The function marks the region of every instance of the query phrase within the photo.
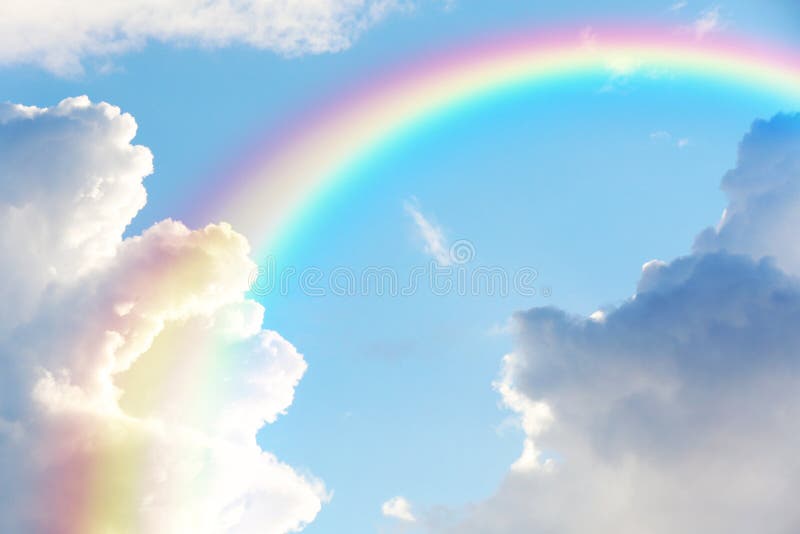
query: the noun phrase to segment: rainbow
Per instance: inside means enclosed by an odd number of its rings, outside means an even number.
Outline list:
[[[574,30],[497,39],[446,53],[399,69],[339,98],[286,129],[256,141],[249,153],[237,158],[237,166],[193,204],[207,217],[227,220],[252,240],[256,256],[279,249],[329,191],[352,175],[352,169],[383,147],[413,131],[434,116],[506,90],[568,75],[628,75],[640,72],[679,74],[772,90],[793,99],[800,96],[800,55],[742,38],[699,38],[688,31],[638,30],[613,30],[591,32]]]
[[[289,130],[257,140],[232,171],[205,190],[192,203],[199,217],[230,220],[234,227],[252,240],[256,256],[279,249],[330,190],[352,177],[357,166],[384,147],[425,125],[427,121],[461,106],[512,89],[568,75],[629,75],[642,71],[678,73],[701,78],[716,78],[747,86],[770,89],[800,101],[800,56],[741,38],[699,39],[685,32],[608,30],[590,34],[575,31],[508,37],[472,46],[413,63],[356,90],[299,120]],[[111,432],[96,439],[97,457],[87,457],[62,476],[63,485],[54,485],[45,492],[46,511],[60,522],[51,529],[58,532],[81,533],[107,532],[115,520],[135,521],[133,510],[141,500],[141,466],[148,463],[148,450],[141,450],[139,444]],[[162,336],[160,344],[138,376],[132,376],[131,391],[153,390],[152,402],[158,403],[176,390],[187,399],[204,398],[197,406],[198,415],[187,410],[185,418],[201,418],[223,386],[219,378],[232,372],[233,362],[214,339],[191,340],[192,348],[180,346]],[[149,292],[161,294],[160,287],[173,288],[194,263],[162,266],[165,274],[141,273]],[[191,371],[174,371],[183,363],[168,355],[192,354]],[[210,346],[208,358],[198,362],[194,346]],[[150,374],[170,377],[170,383],[157,387]],[[178,486],[176,503],[186,500],[181,492],[196,491]],[[189,376],[187,384],[175,384],[174,376]]]

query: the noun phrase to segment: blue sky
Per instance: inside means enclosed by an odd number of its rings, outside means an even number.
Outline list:
[[[515,310],[553,304],[584,315],[633,295],[640,267],[648,260],[687,254],[697,229],[714,223],[725,205],[718,180],[735,161],[735,146],[754,116],[769,116],[784,105],[773,98],[691,81],[664,85],[640,81],[630,93],[601,93],[602,79],[557,84],[490,103],[443,122],[362,170],[366,174],[308,227],[302,241],[319,245],[297,247],[285,265],[322,267],[392,265],[402,273],[428,261],[401,201],[414,195],[453,239],[470,238],[481,265],[501,265],[510,271],[527,264],[539,272],[536,288],[553,290],[550,297],[435,296],[424,293],[402,300],[374,297],[279,297],[267,300],[268,322],[304,347],[311,369],[298,391],[292,415],[265,430],[262,439],[295,464],[321,454],[319,469],[331,468],[331,477],[353,487],[352,499],[342,487],[310,531],[348,530],[370,532],[379,521],[378,502],[398,492],[424,505],[457,504],[487,495],[519,453],[518,433],[504,423],[509,414],[498,407],[492,386],[501,356],[510,349],[510,336],[496,333]],[[372,521],[357,527],[351,522],[369,499],[373,501]],[[652,139],[651,133],[674,131],[672,140]],[[371,457],[370,475],[353,475]],[[685,149],[675,146],[680,135],[690,140]],[[352,198],[361,198],[365,207],[354,211]],[[309,409],[313,432],[303,423]],[[344,238],[358,246],[340,247]]]
[[[472,265],[499,266],[510,272],[527,265],[537,270],[536,296],[437,296],[424,289],[409,297],[309,297],[294,286],[287,294],[255,297],[266,309],[263,327],[276,330],[303,354],[309,367],[286,414],[257,434],[259,444],[296,469],[321,478],[333,496],[305,532],[392,533],[399,523],[381,514],[381,503],[400,494],[421,511],[456,510],[494,495],[522,450],[524,433],[493,387],[501,372],[501,358],[516,346],[508,321],[515,312],[548,305],[585,316],[598,309],[620,305],[636,292],[643,263],[689,255],[697,232],[716,223],[728,202],[719,181],[737,163],[737,147],[754,120],[793,111],[797,103],[770,92],[694,78],[651,79],[635,75],[609,88],[607,78],[582,76],[525,87],[442,117],[357,168],[358,175],[320,207],[276,261],[278,266],[361,269],[389,265],[401,274],[431,261],[423,239],[403,206],[410,201],[443,232],[446,242],[468,239],[478,253]],[[640,21],[673,27],[688,26],[712,12],[717,14],[715,32],[733,32],[778,42],[788,48],[800,46],[800,14],[790,1],[689,2],[683,7],[660,1],[485,2],[459,0],[421,4],[375,23],[343,51],[286,57],[245,44],[197,46],[192,43],[148,42],[122,54],[83,57],[84,72],[54,72],[35,63],[1,66],[0,100],[50,107],[65,97],[86,94],[93,102],[108,101],[134,116],[139,127],[135,141],[153,151],[155,172],[144,180],[149,200],[125,232],[132,237],[167,216],[197,227],[214,221],[199,220],[186,199],[209,181],[225,180],[225,167],[255,135],[289,122],[304,110],[415,57],[519,29],[536,31],[566,24],[576,28]]]

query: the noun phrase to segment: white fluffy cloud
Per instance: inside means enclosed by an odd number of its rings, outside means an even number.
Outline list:
[[[552,308],[539,308],[517,315],[518,345],[506,358],[497,387],[506,405],[519,414],[525,435],[524,451],[493,498],[472,506],[453,532],[533,533],[694,534],[784,534],[800,530],[800,514],[793,500],[800,490],[800,353],[800,281],[796,278],[800,248],[794,235],[800,204],[800,134],[800,115],[784,115],[756,123],[742,143],[737,167],[726,175],[723,186],[731,202],[719,226],[700,235],[694,254],[669,263],[654,261],[645,265],[635,297],[615,308],[584,319]]]
[[[288,54],[329,52],[347,48],[358,34],[390,12],[401,8],[407,3],[403,0],[308,0],[300,1],[266,0],[91,0],[4,0],[0,5],[0,63],[35,63],[57,72],[79,71],[82,57],[114,54],[145,44],[149,39],[205,46],[221,46],[238,43]]]
[[[96,267],[113,255],[125,227],[147,200],[141,177],[152,173],[152,156],[146,148],[129,144],[137,129],[133,118],[106,104],[91,105],[86,97],[65,99],[55,108],[45,109],[0,103],[0,248],[4,252],[0,257],[0,270],[5,278],[0,288],[0,299],[16,306],[0,308],[0,332],[25,319],[30,310],[36,307],[43,291],[51,282],[58,280],[67,283]]]
[[[155,225],[139,236],[122,240],[122,231],[146,201],[142,180],[151,170],[151,154],[145,147],[130,145],[137,128],[132,117],[107,104],[93,104],[83,96],[46,109],[9,105],[0,106],[0,289],[4,303],[0,323],[0,532],[83,533],[283,533],[297,530],[314,518],[326,497],[322,483],[299,474],[256,444],[256,431],[285,411],[307,366],[293,346],[274,332],[261,330],[263,307],[244,298],[253,265],[246,240],[225,223],[194,231],[170,219]]]
[[[407,522],[414,522],[416,519],[412,511],[410,502],[402,496],[397,496],[388,500],[382,504],[381,511],[384,516]]]

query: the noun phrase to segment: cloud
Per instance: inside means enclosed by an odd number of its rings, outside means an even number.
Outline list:
[[[652,132],[649,137],[651,141],[655,143],[668,143],[672,144],[673,136],[670,132],[664,130]],[[685,148],[690,145],[690,140],[687,138],[679,138],[674,141],[674,146],[680,149]]]
[[[580,39],[583,46],[591,51],[595,51],[597,47],[598,36],[595,30],[590,26],[582,28],[579,34]]]
[[[81,98],[67,99],[52,108],[0,105],[0,249],[1,297],[15,306],[4,306],[0,320],[0,532],[72,532],[235,533],[286,533],[310,523],[327,497],[321,482],[301,475],[256,444],[255,435],[263,424],[272,422],[292,404],[294,389],[307,367],[300,353],[277,333],[260,329],[264,308],[244,297],[253,265],[246,240],[224,222],[193,231],[176,221],[164,220],[137,236],[122,240],[122,232],[146,201],[142,179],[152,171],[152,156],[147,148],[130,144],[136,132],[135,120],[115,107]]]
[[[414,522],[416,519],[412,512],[410,503],[403,496],[397,496],[388,500],[382,504],[381,511],[384,516],[408,522]]]
[[[280,0],[250,0],[242,2],[223,0],[139,0],[98,2],[91,0],[33,0],[4,2],[0,7],[0,64],[30,63],[39,65],[58,73],[80,72],[82,59],[91,56],[109,56],[143,46],[151,40],[208,47],[215,47],[242,44],[289,55],[338,51],[347,48],[359,34],[391,12],[409,7],[405,0],[315,0],[299,2],[288,2]]]
[[[657,131],[651,133],[650,136],[651,141],[663,142],[667,142],[671,140],[673,136],[669,132],[665,131]]]
[[[800,489],[799,435],[796,422],[800,419],[800,331],[800,281],[797,277],[797,242],[790,230],[797,209],[800,168],[797,163],[800,115],[780,115],[769,121],[757,121],[740,146],[738,164],[722,181],[731,202],[719,226],[701,234],[692,254],[670,262],[652,261],[644,265],[635,297],[589,318],[571,315],[554,308],[537,308],[516,315],[517,344],[513,352],[505,357],[496,387],[505,405],[517,414],[525,435],[522,453],[493,497],[468,507],[465,518],[443,531],[465,533],[630,533],[745,534],[757,531],[772,534],[797,531],[800,519],[791,499]]]
[[[404,207],[405,211],[412,219],[420,236],[424,242],[424,249],[439,265],[446,266],[453,262],[442,228],[428,220],[422,213],[415,198],[414,200],[405,202]]]
[[[718,30],[721,25],[720,6],[715,6],[702,12],[698,18],[692,23],[692,28],[697,38],[702,38]]]
[[[672,4],[669,8],[669,11],[673,11],[674,12],[683,10],[684,8],[688,6],[688,2],[684,0],[682,0]]]
[[[696,240],[694,249],[696,253],[724,250],[735,253],[774,257],[780,268],[794,275],[800,275],[800,248],[796,244],[796,230],[800,225],[800,130],[800,114],[782,114],[769,121],[756,121],[750,131],[740,144],[737,166],[726,174],[721,187],[729,199],[729,203],[717,227],[705,230]]]

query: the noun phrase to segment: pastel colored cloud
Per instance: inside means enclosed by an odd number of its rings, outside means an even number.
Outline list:
[[[0,316],[0,531],[55,533],[286,533],[310,523],[327,497],[321,482],[301,475],[256,445],[257,430],[284,413],[307,366],[301,355],[277,333],[260,330],[264,308],[244,297],[253,265],[246,240],[225,223],[192,231],[177,221],[163,220],[138,236],[122,239],[124,229],[146,201],[142,179],[152,171],[152,156],[146,148],[130,144],[136,132],[135,120],[115,107],[81,98],[68,99],[49,109],[5,104],[0,107],[0,295],[6,303]]]
[[[692,28],[695,34],[699,39],[720,29],[722,23],[721,18],[720,6],[715,6],[703,11],[693,23]]]

